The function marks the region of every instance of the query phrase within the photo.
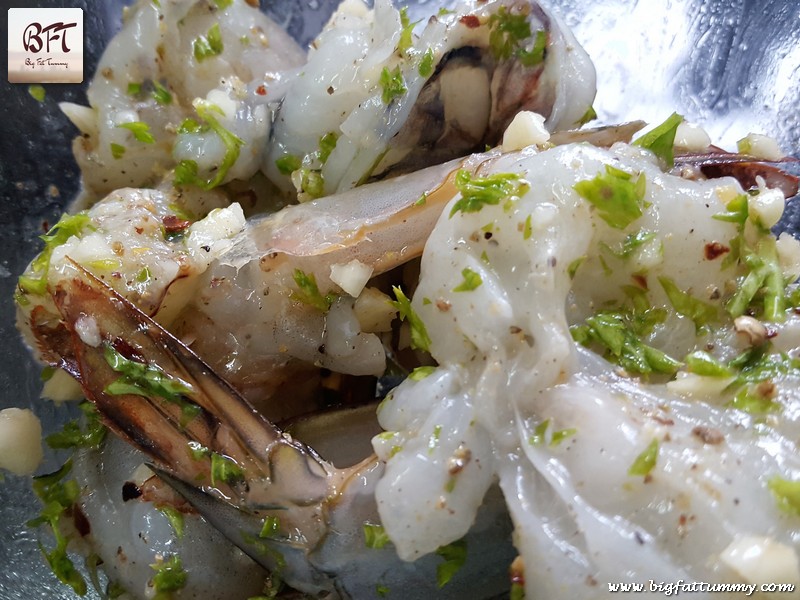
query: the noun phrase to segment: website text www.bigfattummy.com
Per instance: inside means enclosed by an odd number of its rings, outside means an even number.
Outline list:
[[[651,579],[646,583],[631,583],[611,582],[607,584],[609,593],[660,593],[666,596],[678,595],[682,593],[726,593],[739,593],[749,596],[756,592],[785,593],[795,592],[796,584],[788,583],[764,583],[760,584],[748,583],[726,583],[686,582],[682,580],[674,582],[660,582]]]

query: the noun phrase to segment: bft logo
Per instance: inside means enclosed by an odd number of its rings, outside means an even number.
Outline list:
[[[33,22],[25,30],[23,34],[23,46],[26,51],[34,53],[40,52],[46,43],[46,52],[50,54],[50,43],[53,41],[61,40],[61,51],[68,54],[71,50],[67,45],[67,36],[66,34],[68,29],[77,27],[77,23],[69,23],[57,22],[44,27],[39,22]],[[43,43],[42,34],[46,35]]]
[[[83,81],[83,10],[79,8],[13,8],[8,10],[8,81],[14,83],[79,83]]]

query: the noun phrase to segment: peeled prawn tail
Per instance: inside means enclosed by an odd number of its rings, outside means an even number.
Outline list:
[[[329,485],[335,485],[335,470],[308,448],[294,440],[257,413],[235,389],[217,375],[186,346],[98,278],[73,262],[74,275],[59,282],[52,295],[63,320],[59,335],[50,336],[50,359],[78,379],[87,398],[95,404],[107,426],[146,454],[163,470],[186,483],[237,506],[247,506],[252,512],[273,510],[281,513],[281,528],[291,531],[300,545],[313,548],[325,530],[325,506]],[[285,556],[273,553],[273,558],[264,561],[273,568],[285,566]]]

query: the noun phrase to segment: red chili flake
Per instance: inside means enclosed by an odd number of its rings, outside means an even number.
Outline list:
[[[726,253],[730,252],[730,248],[719,242],[714,241],[710,243],[705,244],[704,254],[707,260],[713,260]]]
[[[474,15],[464,15],[459,19],[460,23],[464,24],[468,28],[472,29],[480,27],[480,21],[478,17]]]
[[[258,95],[262,95],[263,96],[267,95],[267,91],[266,86],[262,84],[257,87],[255,91]]]
[[[639,274],[632,275],[632,277],[637,286],[638,286],[644,290],[648,290],[648,284],[646,276]]]
[[[175,215],[166,215],[162,220],[164,227],[167,233],[175,233],[180,232],[186,229],[190,225],[190,221],[180,218]]]

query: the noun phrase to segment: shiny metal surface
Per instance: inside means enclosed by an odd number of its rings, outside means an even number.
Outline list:
[[[674,110],[707,128],[712,138],[726,148],[735,148],[735,141],[750,131],[774,135],[785,151],[800,157],[800,4],[792,0],[611,0],[592,2],[581,0],[553,0],[550,4],[573,29],[594,60],[598,73],[598,94],[595,106],[601,122],[610,123],[636,118],[660,122]],[[82,85],[46,85],[47,97],[42,105],[29,96],[26,85],[3,82],[0,109],[0,235],[0,407],[35,407],[49,432],[64,415],[49,403],[38,403],[40,369],[31,361],[16,332],[12,297],[17,277],[39,248],[37,236],[53,221],[78,189],[78,173],[69,148],[76,131],[55,106],[62,99],[86,103]],[[0,600],[74,598],[50,573],[37,548],[36,533],[23,525],[39,508],[26,479],[7,475],[0,487]],[[106,41],[119,26],[121,1],[60,0],[27,2],[1,0],[2,9],[20,6],[81,6],[85,12],[85,87]],[[264,0],[264,9],[301,41],[307,43],[331,12],[334,3],[326,0]],[[411,9],[414,18],[437,11],[437,0],[418,0]],[[783,225],[796,230],[800,212],[790,206]],[[51,456],[42,469],[42,473],[57,467],[60,458]]]

